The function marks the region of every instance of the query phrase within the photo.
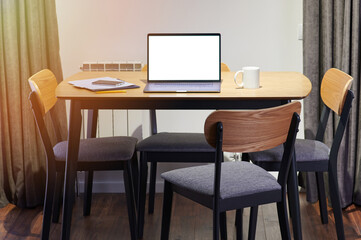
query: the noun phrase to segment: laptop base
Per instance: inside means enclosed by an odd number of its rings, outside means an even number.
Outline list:
[[[158,83],[154,82],[148,82],[144,89],[144,92],[148,93],[155,92],[161,93],[162,92],[183,93],[192,92],[196,93],[207,92],[220,92],[221,88],[221,83],[219,82],[191,82],[193,83],[185,82],[179,82],[175,83],[163,82]]]

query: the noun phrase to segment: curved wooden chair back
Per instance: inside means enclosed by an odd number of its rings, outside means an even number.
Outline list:
[[[216,148],[216,142],[217,138],[216,133],[216,126],[218,122],[221,122],[223,126],[223,135],[222,150],[228,152],[252,152],[261,151],[275,147],[286,142],[292,119],[294,113],[300,113],[301,109],[301,105],[300,102],[293,102],[288,104],[277,107],[267,109],[255,110],[225,111],[222,110],[216,111],[209,115],[205,122],[204,131],[207,142],[212,146]]]
[[[221,72],[230,72],[230,70],[227,64],[223,63],[221,63]],[[146,72],[147,70],[147,64],[145,64],[141,70],[142,72]]]
[[[221,72],[230,72],[230,69],[227,64],[223,63],[221,63]]]
[[[42,116],[43,116],[56,104],[57,100],[55,93],[55,90],[57,86],[57,81],[55,76],[50,70],[46,69],[44,69],[35,74],[28,79],[28,81],[30,85],[32,91],[36,92]]]
[[[50,136],[55,134],[56,142],[62,141],[62,139],[59,127],[58,117],[53,107],[56,104],[57,100],[55,93],[55,90],[57,86],[57,81],[55,76],[49,69],[45,69],[38,72],[32,76],[28,80],[29,84],[32,90],[30,93],[29,98],[31,105],[34,117],[44,146],[47,157],[48,164],[48,171],[55,171],[55,160],[52,143],[50,139]],[[45,116],[49,111],[51,124],[47,126],[45,122]],[[51,128],[53,133],[54,134],[49,135]]]
[[[348,90],[350,90],[353,79],[350,75],[347,74],[342,71],[335,68],[330,68],[325,74],[322,80],[320,93],[323,103],[333,111],[340,116],[343,108]]]

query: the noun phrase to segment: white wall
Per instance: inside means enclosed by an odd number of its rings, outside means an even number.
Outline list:
[[[302,71],[302,43],[297,40],[297,25],[302,23],[302,0],[276,0],[272,1],[262,0],[167,0],[134,0],[130,1],[122,0],[56,0],[61,52],[64,75],[66,77],[78,71],[80,64],[84,61],[119,60],[138,60],[146,62],[146,34],[150,32],[220,32],[222,36],[222,61],[228,64],[233,71],[245,65],[259,65],[263,71],[287,70]]]
[[[297,39],[298,24],[302,23],[302,0],[221,0],[86,0],[56,0],[60,42],[60,51],[64,76],[65,78],[79,71],[79,66],[85,61],[127,61],[132,60],[146,62],[146,35],[150,32],[220,32],[222,36],[222,61],[228,64],[232,71],[236,71],[241,67],[247,65],[259,65],[263,71],[297,71],[302,72],[302,42]],[[158,130],[179,131],[202,131],[204,118],[209,112],[203,111],[195,113],[172,111],[158,113]],[[130,124],[127,130],[130,134],[142,124],[142,137],[147,136],[149,127],[147,122],[148,116],[144,111],[129,111],[128,121]],[[98,177],[99,182],[116,183],[122,179],[116,174],[107,174]],[[163,170],[169,168],[163,166]]]

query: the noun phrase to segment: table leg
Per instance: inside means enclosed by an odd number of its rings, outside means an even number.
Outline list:
[[[88,109],[88,113],[87,130],[87,138],[96,138],[97,123],[98,113],[98,109]]]
[[[61,239],[70,239],[70,230],[72,215],[72,210],[74,198],[74,193],[75,181],[77,166],[77,160],[79,148],[80,135],[81,127],[81,121],[80,102],[73,100],[71,102],[69,122],[68,139],[68,149],[66,163],[64,185],[63,207],[62,226],[62,230]]]

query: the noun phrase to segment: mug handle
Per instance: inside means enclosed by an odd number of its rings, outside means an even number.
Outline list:
[[[239,73],[242,73],[242,75],[244,71],[242,70],[240,70],[236,72],[234,76],[234,80],[236,84],[237,85],[242,88],[244,87],[244,84],[242,80],[242,83],[238,83],[237,81],[237,77]]]

